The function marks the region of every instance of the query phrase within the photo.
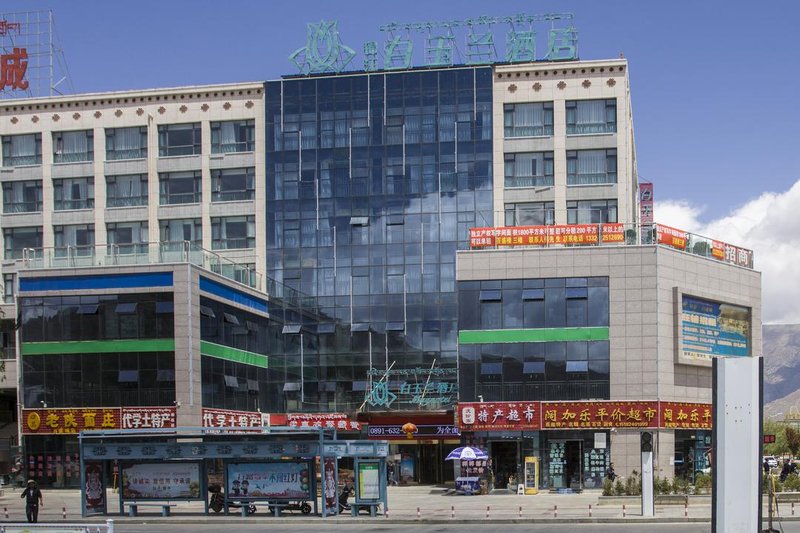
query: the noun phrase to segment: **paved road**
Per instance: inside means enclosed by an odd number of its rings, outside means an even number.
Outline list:
[[[486,526],[481,524],[417,524],[355,525],[345,522],[333,522],[325,525],[325,530],[341,530],[345,528],[352,533],[379,533],[406,532],[412,530],[416,533],[439,533],[443,532],[466,533],[486,533]],[[503,532],[519,533],[544,532],[566,533],[578,530],[582,533],[638,533],[643,530],[641,524],[622,525],[618,524],[565,524],[502,524]],[[151,533],[155,531],[209,533],[220,531],[220,524],[197,525],[185,524],[156,525],[150,524],[120,524],[115,527],[115,533]],[[647,533],[711,533],[710,524],[647,524]],[[320,527],[309,524],[281,524],[279,531],[291,533],[319,533]],[[237,532],[263,531],[267,528],[262,524],[244,524],[238,523],[234,526]],[[800,522],[783,523],[783,533],[800,533]]]

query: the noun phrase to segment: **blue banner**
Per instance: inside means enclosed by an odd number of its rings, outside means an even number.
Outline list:
[[[684,295],[682,299],[682,335],[683,339],[682,352],[685,358],[700,360],[708,360],[715,356],[750,356],[751,326],[750,309],[730,304],[713,302]]]

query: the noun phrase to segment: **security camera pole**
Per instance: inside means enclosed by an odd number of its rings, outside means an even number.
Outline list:
[[[654,511],[653,460],[653,432],[647,431],[643,431],[640,435],[641,467],[641,481],[642,485],[641,498],[642,516],[647,517],[654,517]]]

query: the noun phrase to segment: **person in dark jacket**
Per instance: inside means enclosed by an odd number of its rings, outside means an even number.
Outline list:
[[[22,498],[26,498],[26,515],[29,523],[36,523],[38,519],[39,506],[43,506],[43,500],[42,493],[35,481],[32,479],[28,479],[27,486],[23,491],[20,497]]]
[[[610,463],[610,464],[606,472],[606,478],[610,480],[612,482],[614,482],[617,476],[614,469],[614,463]]]

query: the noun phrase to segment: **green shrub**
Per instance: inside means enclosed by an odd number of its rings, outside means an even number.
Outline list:
[[[605,496],[613,496],[614,494],[614,490],[613,483],[610,479],[606,478],[605,478],[603,482],[602,495]]]
[[[672,493],[681,495],[685,495],[689,493],[689,483],[686,479],[680,478],[674,478],[672,482]]]
[[[626,495],[631,496],[641,495],[641,478],[636,470],[632,470],[631,474],[625,481],[625,491]]]
[[[706,493],[710,491],[712,484],[712,479],[710,474],[698,473],[695,478],[695,488],[698,493]]]
[[[654,479],[654,493],[664,495],[672,493],[672,483],[667,477],[661,478],[657,476]]]
[[[618,476],[617,478],[614,485],[614,494],[618,496],[622,496],[625,495],[625,489],[624,485],[622,481]]]
[[[783,483],[783,488],[782,486],[783,491],[791,491],[793,492],[800,491],[800,477],[796,474],[790,474]]]

